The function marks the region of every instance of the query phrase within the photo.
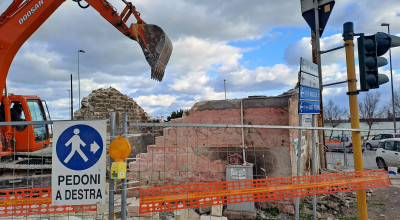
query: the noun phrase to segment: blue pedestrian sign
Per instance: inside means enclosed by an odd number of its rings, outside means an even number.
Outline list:
[[[318,102],[308,101],[300,100],[299,103],[299,108],[298,110],[299,114],[320,114],[320,103]]]
[[[106,173],[106,120],[97,120],[95,121],[70,121],[54,122],[53,127],[52,164],[52,205],[56,206],[65,205],[81,205],[100,204],[105,203]]]
[[[300,85],[299,96],[300,100],[317,101],[319,102],[320,100],[320,91],[317,89],[301,86]]]
[[[87,125],[79,124],[65,129],[58,139],[56,147],[57,156],[62,164],[68,168],[74,170],[85,170],[93,166],[100,158],[102,154],[103,143],[101,135],[92,127]]]

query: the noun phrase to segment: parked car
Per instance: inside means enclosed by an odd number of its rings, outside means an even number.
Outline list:
[[[341,151],[343,152],[345,148],[346,150],[346,152],[353,152],[352,140],[351,137],[345,136],[341,137],[339,136],[335,136],[337,137],[333,137],[330,139],[326,139],[325,143],[328,151]],[[362,145],[362,151],[363,153],[365,149]]]
[[[367,149],[372,150],[377,149],[379,144],[380,140],[391,138],[396,138],[400,137],[400,134],[398,133],[395,134],[391,133],[386,133],[384,134],[379,134],[375,136],[375,137],[370,140],[367,140],[365,143]]]
[[[387,139],[380,141],[379,146],[377,149],[376,154],[376,162],[379,169],[383,169],[387,170],[388,167],[396,167],[400,168],[400,138],[389,138],[391,139]]]

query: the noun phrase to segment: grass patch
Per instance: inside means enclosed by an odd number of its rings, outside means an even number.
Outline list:
[[[301,220],[313,220],[313,215],[312,214],[308,214],[300,213],[299,218]]]
[[[273,216],[278,216],[280,213],[279,209],[276,207],[269,207],[267,208],[263,208],[260,210],[264,211],[264,212],[269,214]]]
[[[343,220],[358,220],[358,218],[356,217],[344,217]]]
[[[374,208],[382,208],[386,206],[385,204],[381,203],[371,203],[370,202],[369,207]]]

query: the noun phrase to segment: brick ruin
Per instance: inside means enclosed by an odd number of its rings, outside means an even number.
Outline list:
[[[129,139],[134,149],[131,155],[140,159],[129,163],[128,181],[137,180],[141,183],[127,187],[142,186],[150,187],[197,182],[210,182],[226,180],[225,172],[226,165],[235,161],[240,164],[240,158],[231,158],[242,154],[242,128],[169,127],[154,131],[152,127],[129,127],[129,134],[136,133],[146,133],[150,135],[147,141],[138,141],[137,137]],[[274,97],[257,96],[241,99],[204,101],[196,103],[190,110],[185,111],[182,118],[172,120],[171,123],[207,124],[226,124],[237,125],[241,124],[241,103],[243,107],[244,125],[265,125],[298,126],[298,93],[295,89]],[[246,161],[254,164],[254,178],[268,178],[290,176],[295,176],[297,168],[294,143],[298,136],[298,130],[246,128],[244,132],[244,137],[246,152]],[[74,114],[77,119],[85,119],[108,118],[111,111],[128,112],[128,122],[154,122],[132,98],[122,94],[113,88],[96,90],[86,98],[82,99],[82,108]],[[311,132],[302,132],[306,140],[303,150],[302,163],[302,175],[310,174],[311,168]],[[279,201],[269,201],[261,204],[273,204],[277,206],[291,204],[290,200]],[[128,196],[138,196],[138,189],[128,190]]]

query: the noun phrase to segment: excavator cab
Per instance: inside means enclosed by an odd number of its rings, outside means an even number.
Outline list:
[[[50,142],[50,134],[47,124],[33,124],[29,125],[19,125],[5,126],[1,127],[1,155],[6,155],[15,152],[33,152],[48,147]],[[3,99],[0,105],[0,120],[4,122],[12,122],[25,121],[40,122],[46,121],[46,115],[40,98],[36,96],[9,95],[7,99]],[[9,104],[4,103],[9,101]],[[11,120],[7,120],[8,117]]]

